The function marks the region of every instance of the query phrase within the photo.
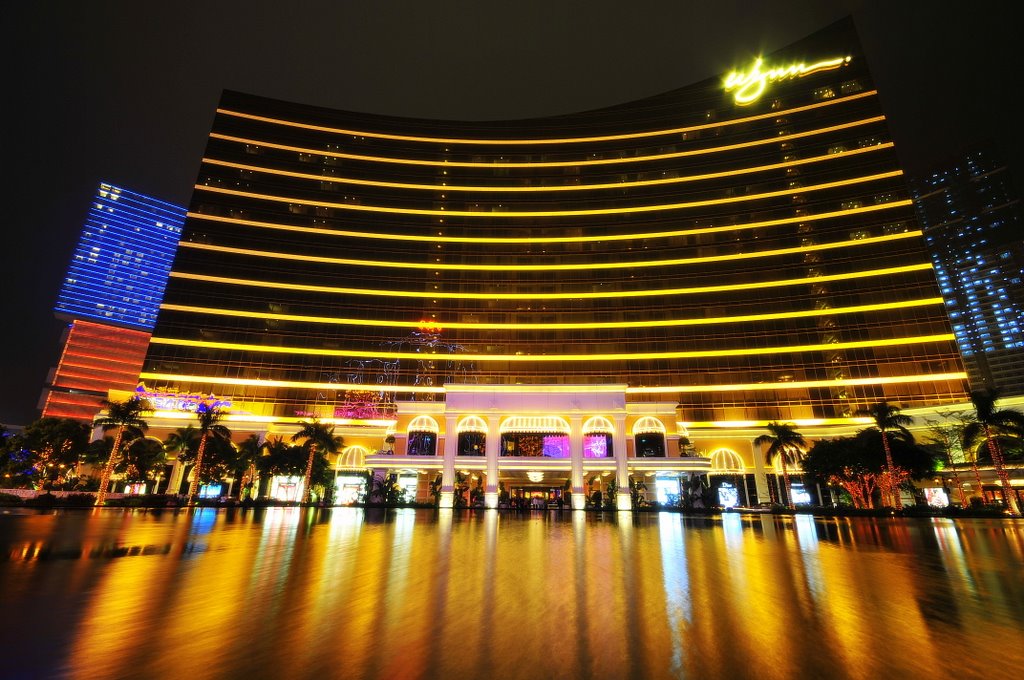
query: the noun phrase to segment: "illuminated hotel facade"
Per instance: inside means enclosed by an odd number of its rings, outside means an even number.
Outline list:
[[[965,401],[966,379],[881,107],[851,22],[844,21],[733,73],[636,102],[583,113],[509,122],[455,122],[354,114],[225,91],[215,118],[170,280],[141,378],[153,393],[213,394],[232,403],[229,426],[241,433],[292,434],[298,422],[314,416],[335,425],[349,447],[335,463],[339,470],[370,468],[395,472],[423,499],[428,482],[441,474],[441,505],[450,505],[463,473],[483,486],[487,506],[497,505],[500,490],[563,489],[577,508],[593,490],[616,478],[618,507],[629,507],[628,478],[644,481],[652,497],[671,498],[692,475],[708,473],[734,481],[741,504],[767,501],[772,475],[751,443],[769,421],[792,422],[809,438],[845,434],[863,426],[854,411],[884,398],[915,414]],[[156,420],[175,427],[183,414],[157,412]]]
[[[68,322],[63,336],[59,362],[52,370],[39,404],[43,417],[63,417],[90,423],[111,389],[130,389],[136,385],[185,218],[186,208],[107,183],[101,183],[91,205],[54,309],[56,317]]]

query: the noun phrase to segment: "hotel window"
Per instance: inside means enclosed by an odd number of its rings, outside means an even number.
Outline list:
[[[663,433],[658,433],[650,432],[635,435],[634,441],[636,457],[665,457],[665,438]]]
[[[430,432],[417,431],[417,432],[409,432],[407,448],[408,455],[415,456],[435,456],[436,452],[437,434]]]
[[[846,95],[852,94],[863,90],[863,85],[857,80],[852,80],[841,83],[840,88],[841,94]]]

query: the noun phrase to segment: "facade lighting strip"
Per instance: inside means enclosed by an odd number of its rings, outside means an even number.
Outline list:
[[[808,186],[795,187],[752,195],[734,196],[696,201],[611,208],[598,208],[574,210],[512,211],[499,212],[416,208],[399,208],[387,206],[343,203],[309,200],[302,198],[271,195],[199,184],[194,185],[195,191],[294,205],[302,205],[315,208],[331,208],[361,212],[448,217],[501,218],[570,217],[644,213],[727,205],[745,202],[797,195],[902,177],[902,170],[896,170],[849,179]]]
[[[967,380],[967,372],[950,372],[946,373],[868,378],[782,382],[778,383],[754,383],[723,385],[685,385],[646,387],[626,387],[626,394],[719,393],[723,392],[744,391],[786,390],[816,388],[837,388],[841,387],[885,385]]]
[[[411,159],[366,155],[288,145],[245,137],[240,137],[212,132],[210,138],[249,146],[262,147],[294,153],[356,161],[442,168],[529,169],[616,165],[679,159],[750,148],[770,144],[785,143],[817,135],[836,132],[885,121],[884,115],[812,130],[745,142],[706,148],[638,156],[626,156],[611,158],[587,158],[562,161],[515,162],[495,161],[481,162],[467,161]]]
[[[602,329],[700,326],[802,318],[893,310],[944,304],[943,297],[928,298],[896,302],[810,310],[707,318],[573,323],[482,323],[448,322],[437,324],[445,329],[496,330],[597,330]],[[162,304],[162,310],[186,313],[292,322],[353,326],[415,328],[422,326],[423,321],[401,321],[297,315],[171,304]]]
[[[616,262],[585,262],[566,264],[543,263],[539,264],[511,265],[488,263],[474,265],[419,262],[402,262],[383,260],[362,260],[265,251],[182,241],[178,247],[190,249],[237,255],[335,265],[339,266],[376,267],[396,269],[463,271],[554,271],[631,269],[688,265],[745,260],[831,250],[857,246],[868,246],[922,236],[922,231],[915,230],[875,237],[771,250],[700,257]]]
[[[329,349],[321,348],[275,346],[198,340],[179,338],[155,337],[151,338],[151,345],[162,345],[288,355],[363,358],[407,359],[421,361],[429,359],[458,359],[463,361],[492,362],[586,362],[705,358],[786,354],[799,352],[828,351],[862,348],[875,348],[955,341],[952,333],[882,339],[770,347],[749,347],[730,349],[632,353],[568,354],[539,355],[535,354],[475,354],[471,353],[443,354],[428,352],[403,352]]]
[[[488,300],[496,299],[515,300],[565,300],[623,298],[697,294],[738,291],[749,291],[751,283],[627,291],[576,292],[556,293],[507,293],[489,292],[481,293],[409,291],[322,286],[281,282],[272,282],[179,272],[170,272],[172,277],[208,283],[217,283],[283,290],[311,292],[345,295],[356,295],[424,299],[465,299]],[[758,289],[774,287],[839,281],[933,270],[931,262],[925,263],[813,277],[806,277],[757,282]]]
[[[850,217],[911,206],[912,200],[906,199],[848,209],[739,224],[710,227],[700,227],[667,231],[596,235],[517,237],[487,237],[449,236],[439,232],[435,235],[422,235],[358,231],[291,225],[190,212],[188,218],[195,220],[234,224],[258,228],[327,236],[397,241],[438,243],[525,244],[602,242],[680,237],[764,228],[831,219],[841,217]]]
[[[239,170],[312,181],[393,189],[405,189],[438,192],[529,193],[604,190],[618,190],[632,188],[669,185],[717,179],[790,168],[833,160],[844,160],[850,157],[881,150],[894,148],[892,141],[862,148],[772,164],[691,176],[592,184],[577,184],[542,186],[497,186],[477,185],[471,186],[448,184],[421,184],[384,181],[297,172],[204,157],[202,163]]]
[[[642,139],[651,137],[689,133],[787,116],[819,108],[838,105],[878,94],[875,89],[840,98],[832,99],[782,111],[774,111],[747,117],[683,127],[624,134],[563,138],[499,139],[451,138],[405,135],[338,128],[252,114],[221,108],[216,109],[217,114],[288,127],[347,136],[428,143],[486,145],[544,145],[585,143]]]
[[[783,391],[813,388],[835,388],[861,386],[905,384],[967,380],[966,372],[847,379],[788,382],[709,385],[679,385],[648,387],[626,387],[626,394],[713,393],[752,391]],[[139,378],[171,384],[185,383],[239,387],[272,388],[289,388],[313,390],[366,390],[367,384],[329,383],[202,376],[151,372],[142,372]],[[441,386],[404,385],[372,385],[374,391],[396,393],[445,394],[446,388]],[[535,391],[537,387],[529,385],[500,385],[502,390],[508,392],[520,392]],[[587,386],[573,386],[574,390],[584,393],[590,391]]]

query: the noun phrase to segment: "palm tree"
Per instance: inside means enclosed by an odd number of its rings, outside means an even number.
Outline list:
[[[193,473],[186,502],[188,506],[193,506],[201,479],[203,458],[208,442],[211,438],[215,438],[230,441],[231,435],[230,430],[219,422],[226,414],[225,410],[215,405],[207,403],[200,403],[196,411],[198,426],[199,441]]]
[[[133,396],[121,402],[105,400],[102,402],[106,408],[106,414],[96,419],[95,424],[101,427],[104,432],[116,428],[117,431],[112,448],[101,475],[100,484],[95,503],[96,507],[105,504],[111,473],[120,455],[120,448],[126,432],[135,435],[132,439],[138,438],[148,427],[148,423],[141,417],[152,410],[149,402],[138,396]]]
[[[887,482],[886,487],[891,495],[891,503],[896,510],[902,509],[902,504],[896,478],[896,472],[889,439],[889,432],[898,432],[909,440],[913,439],[906,427],[913,423],[913,418],[901,413],[901,409],[883,400],[857,412],[857,416],[872,418],[874,427],[880,432],[885,456]]]
[[[308,458],[304,478],[302,503],[309,503],[311,491],[310,487],[314,460],[317,453],[322,451],[326,454],[336,454],[344,444],[342,437],[334,435],[334,426],[327,426],[314,417],[311,421],[304,421],[300,422],[301,429],[290,438],[294,442],[305,439],[304,447],[308,449]]]
[[[1024,414],[1008,409],[997,409],[996,405],[999,395],[998,389],[991,388],[983,390],[973,391],[970,396],[975,410],[976,421],[968,424],[964,431],[964,439],[973,446],[984,441],[987,445],[996,473],[1001,485],[1004,504],[1014,516],[1020,514],[1015,494],[1009,482],[1009,477],[1003,464],[1003,453],[999,441],[1000,437],[1024,438]]]
[[[123,445],[120,459],[115,466],[115,470],[124,475],[125,482],[149,482],[151,477],[159,484],[158,470],[162,471],[166,453],[161,441],[154,439],[141,437]],[[156,493],[155,486],[152,493]]]
[[[271,490],[270,484],[275,476],[298,476],[304,473],[307,459],[307,451],[305,447],[287,443],[280,436],[266,439],[263,446],[263,452],[256,461],[256,468],[259,474],[260,482],[258,492],[259,497],[267,496]]]
[[[267,443],[260,435],[252,434],[238,446],[236,478],[241,471],[239,486],[239,497],[243,499],[248,493],[249,485],[253,483],[257,475],[257,465],[260,459],[267,453]],[[249,498],[254,498],[256,494],[251,494]]]
[[[957,490],[961,506],[965,509],[970,506],[960,480],[953,453],[954,449],[959,446],[962,451],[963,435],[965,422],[943,423],[939,421],[925,419],[929,425],[930,443],[932,449],[942,455],[947,463]],[[950,414],[942,414],[944,418],[956,418]]]
[[[756,446],[769,445],[765,455],[766,464],[771,465],[776,456],[780,456],[786,494],[786,506],[792,508],[790,479],[788,472],[787,464],[795,464],[802,458],[806,443],[802,435],[794,429],[795,424],[782,424],[773,421],[767,425],[768,433],[759,436],[753,441]]]

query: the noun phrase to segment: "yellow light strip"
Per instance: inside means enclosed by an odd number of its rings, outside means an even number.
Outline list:
[[[840,387],[864,385],[880,385],[936,382],[968,379],[965,372],[957,373],[927,374],[889,377],[773,383],[761,383],[701,386],[683,385],[652,387],[627,387],[626,394],[705,393],[716,393],[740,391],[782,391],[820,387]],[[264,388],[288,388],[318,390],[365,390],[368,386],[364,384],[347,384],[231,378],[150,372],[142,372],[139,378],[173,384],[187,383]],[[373,385],[373,390],[392,393],[425,393],[442,394],[446,392],[446,387],[411,385]],[[525,385],[508,386],[502,385],[486,386],[495,392],[510,391],[529,391],[531,386]],[[456,385],[457,390],[466,386]]]
[[[465,353],[453,354],[443,354],[431,352],[399,352],[379,350],[338,350],[321,348],[276,346],[158,337],[152,337],[149,344],[289,355],[364,358],[424,360],[428,358],[484,362],[545,362],[568,361],[582,362],[703,358],[783,354],[787,353],[864,348],[874,348],[949,341],[954,341],[953,333],[897,338],[773,347],[751,347],[736,349],[625,353],[531,355],[527,354],[498,355]]]
[[[887,203],[814,214],[739,224],[711,227],[702,227],[665,231],[616,234],[543,237],[474,237],[438,235],[415,235],[343,230],[280,224],[190,212],[186,215],[191,219],[232,224],[297,233],[305,233],[329,236],[397,241],[440,243],[480,243],[485,244],[613,242],[632,240],[677,237],[738,231],[746,229],[764,228],[853,216],[911,206],[910,198]]]
[[[903,309],[943,304],[944,300],[940,297],[896,302],[812,310],[705,318],[604,322],[568,323],[480,323],[450,322],[438,323],[445,329],[500,330],[554,330],[640,328],[699,326],[784,319],[790,319]],[[416,328],[423,325],[423,321],[400,321],[376,319],[365,319],[296,315],[171,304],[160,305],[161,310],[221,316],[350,326]]]
[[[677,421],[677,427],[682,427],[688,429],[747,429],[762,428],[775,421],[763,420],[750,420],[748,421]],[[868,425],[872,419],[852,417],[846,418],[820,418],[794,419],[786,421],[792,423],[803,430],[804,434],[808,436],[807,428],[818,427]]]
[[[294,146],[212,132],[209,138],[305,154],[349,160],[419,166],[454,168],[549,168],[611,165],[675,159],[743,149],[770,144],[779,144],[822,134],[831,133],[869,124],[883,122],[886,118],[882,115],[818,129],[721,146],[640,156],[580,159],[560,161],[522,162],[484,162],[408,159],[366,155]],[[770,117],[776,117],[785,114],[776,111]]]
[[[485,300],[500,299],[513,300],[598,299],[644,297],[738,291],[748,291],[753,287],[750,283],[695,287],[685,287],[631,291],[574,292],[532,294],[487,292],[480,293],[409,291],[322,286],[232,278],[171,271],[170,277],[204,282],[287,290],[324,293],[423,299],[468,299]],[[758,289],[783,286],[839,281],[932,270],[933,266],[930,262],[918,264],[830,275],[756,282]]]
[[[916,230],[875,237],[763,251],[700,257],[594,263],[590,262],[559,264],[543,263],[520,265],[508,265],[492,263],[478,264],[453,264],[422,262],[402,262],[390,260],[363,260],[263,251],[183,241],[178,244],[181,248],[255,257],[347,266],[377,267],[395,269],[464,271],[561,271],[631,269],[735,261],[830,250],[849,247],[867,246],[921,236],[921,231]]]
[[[226,413],[222,415],[222,420],[244,423],[297,423],[310,420],[308,416],[261,416],[249,413]],[[382,428],[393,427],[397,421],[393,419],[389,420],[378,419],[374,420],[324,417],[318,417],[319,422],[326,424],[332,424],[341,426],[354,425],[361,427],[377,427]],[[154,419],[179,420],[183,419],[193,420],[194,414],[190,412],[159,410],[147,414],[147,420]]]
[[[627,387],[626,394],[710,393],[716,393],[738,391],[760,391],[842,387],[917,383],[918,382],[935,382],[951,380],[967,380],[966,372],[951,372],[953,373],[927,374],[905,376],[828,380],[822,380],[768,383],[755,383],[724,385],[683,385],[648,387]]]
[[[183,382],[232,386],[250,386],[260,388],[291,388],[325,390],[366,390],[371,387],[373,391],[397,393],[398,392],[444,394],[444,387],[424,386],[415,385],[407,386],[328,383],[232,378],[227,378],[208,376],[195,376],[150,372],[143,372],[138,376],[142,379],[177,384]]]
[[[808,193],[893,178],[902,176],[902,170],[895,170],[856,178],[756,194],[678,203],[630,206],[625,207],[553,211],[514,211],[500,212],[390,207],[386,206],[315,201],[293,197],[277,196],[198,184],[194,185],[194,190],[246,198],[297,205],[332,208],[362,212],[454,217],[521,218],[585,216],[642,213],[724,205]]]
[[[494,145],[539,145],[613,141],[645,138],[711,129],[798,113],[825,106],[840,104],[866,97],[876,95],[876,91],[872,90],[844,97],[782,111],[778,111],[737,119],[669,129],[623,134],[567,138],[513,139],[492,139],[450,138],[404,135],[355,130],[310,124],[257,115],[221,108],[216,109],[218,114],[284,126],[335,134],[403,141],[450,144]]]
[[[543,186],[496,186],[478,185],[472,186],[404,183],[373,180],[289,171],[204,157],[201,162],[211,165],[278,176],[322,182],[396,189],[424,190],[434,192],[536,193],[634,188],[694,182],[795,167],[833,160],[837,160],[894,147],[890,141],[872,146],[836,153],[754,167],[745,167],[741,169],[681,177],[593,184],[578,184]]]

